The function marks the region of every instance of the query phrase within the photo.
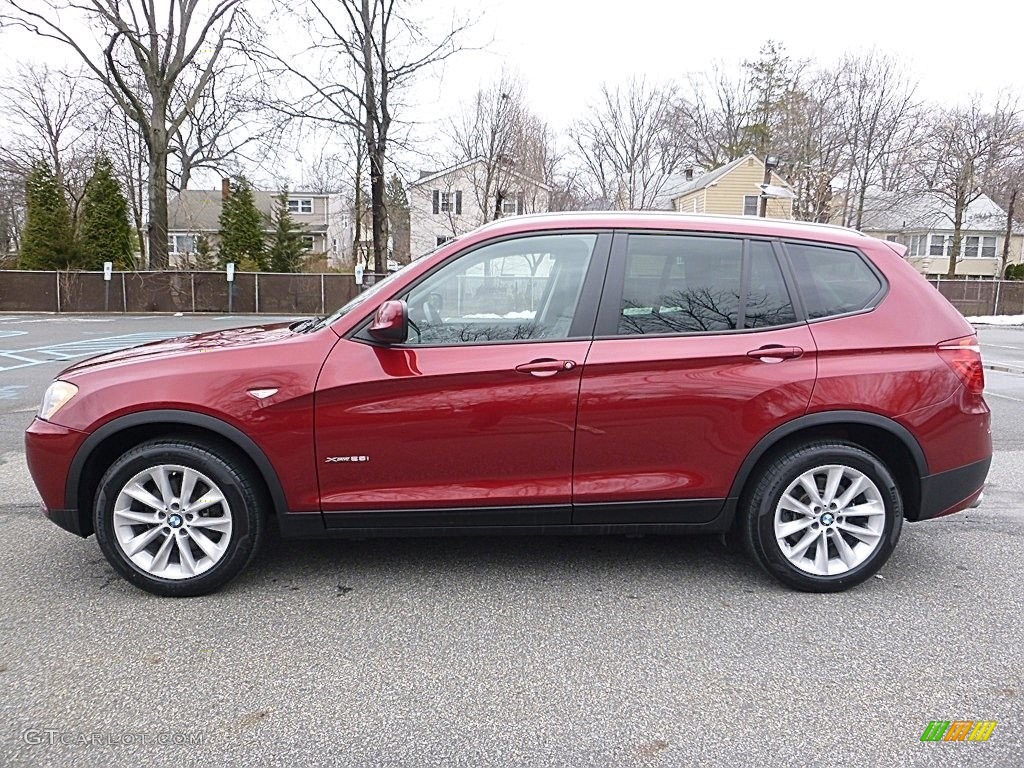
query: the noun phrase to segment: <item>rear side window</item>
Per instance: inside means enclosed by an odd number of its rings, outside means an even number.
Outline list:
[[[881,281],[860,255],[853,251],[824,246],[787,242],[785,246],[792,262],[798,289],[810,319],[827,317],[861,310],[870,306],[883,287]]]
[[[781,270],[770,243],[762,241],[750,241],[748,245],[749,265],[748,291],[745,306],[745,315],[744,328],[748,329],[769,327],[789,324],[797,321],[796,313],[785,284]]]
[[[743,240],[733,239],[654,235],[629,235],[621,312],[617,331],[619,335],[662,334],[729,330],[737,328],[741,280]]]
[[[744,243],[743,239],[673,235],[630,235],[628,239],[622,300],[617,329],[617,335],[668,334],[710,332],[771,327],[796,322],[797,317],[771,244],[764,241],[746,242],[747,273],[744,281]]]

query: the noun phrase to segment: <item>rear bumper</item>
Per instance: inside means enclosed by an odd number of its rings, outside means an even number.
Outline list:
[[[917,516],[910,520],[926,520],[954,513],[975,505],[980,500],[992,458],[988,457],[982,460],[954,469],[924,477],[921,481],[921,501]]]

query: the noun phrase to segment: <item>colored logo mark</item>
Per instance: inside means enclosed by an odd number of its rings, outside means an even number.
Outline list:
[[[997,721],[930,721],[921,736],[920,741],[934,742],[939,741],[987,741],[997,725]]]

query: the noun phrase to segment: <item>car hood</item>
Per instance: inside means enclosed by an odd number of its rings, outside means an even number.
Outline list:
[[[215,352],[221,350],[252,346],[278,341],[293,335],[288,322],[199,333],[153,342],[89,358],[73,365],[63,371],[60,376],[73,375],[96,367],[146,361],[158,358],[164,358],[182,354]]]

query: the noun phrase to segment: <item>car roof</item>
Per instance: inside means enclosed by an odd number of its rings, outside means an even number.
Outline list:
[[[575,229],[599,228],[634,229],[710,232],[756,236],[815,240],[840,244],[859,245],[872,238],[856,230],[836,225],[743,216],[721,216],[698,214],[686,214],[664,211],[586,211],[531,214],[502,218],[481,226],[476,232],[490,236],[542,230],[570,228]]]

